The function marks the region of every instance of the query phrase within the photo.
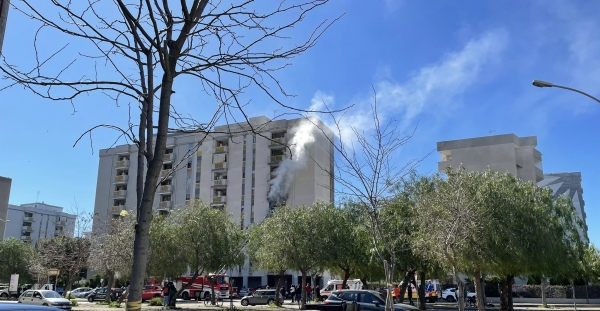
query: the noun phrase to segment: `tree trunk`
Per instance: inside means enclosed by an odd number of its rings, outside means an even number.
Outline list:
[[[368,289],[368,281],[367,277],[364,277],[360,278],[360,279],[363,285],[363,289]]]
[[[214,281],[216,277],[216,275],[211,278],[212,277],[209,277],[211,289],[211,305],[215,305],[216,304],[216,300],[215,291]]]
[[[546,290],[546,279],[545,275],[542,275],[541,282],[541,286],[542,302],[542,306],[543,308],[547,308]]]
[[[484,306],[485,307],[487,297],[486,296],[486,289],[485,278],[485,274],[482,274],[481,278],[482,284],[482,290]]]
[[[400,293],[398,299],[399,303],[403,303],[404,301],[404,296],[406,292],[407,286],[409,284],[411,275],[414,275],[415,271],[414,269],[410,269],[406,271],[405,274],[400,291]]]
[[[350,275],[350,269],[348,268],[346,269],[342,269],[344,273],[342,287],[342,289],[345,289],[347,284],[347,280],[349,279]]]
[[[279,295],[283,282],[283,281],[285,270],[281,270],[279,276],[279,278],[276,290],[276,296],[275,303],[277,306],[281,306],[283,303],[283,301],[280,301],[280,295]]]
[[[138,206],[137,221],[135,228],[135,236],[133,254],[133,262],[130,283],[130,293],[126,308],[127,311],[141,311],[143,283],[148,261],[149,247],[149,233],[151,222],[153,218],[153,203],[160,171],[162,167],[166,147],[167,135],[170,112],[173,81],[173,77],[171,73],[175,71],[174,59],[169,67],[163,75],[159,108],[158,123],[154,153],[148,164],[141,202],[137,202]],[[147,153],[152,147],[150,143],[147,147]],[[149,113],[146,117],[151,118],[153,113]],[[152,140],[152,135],[149,135],[148,141]],[[141,120],[140,124],[148,121],[146,120]],[[152,112],[152,106],[147,108]],[[143,174],[144,172],[137,171],[138,174]],[[152,123],[147,127],[151,129]]]
[[[477,269],[474,269],[474,281],[475,285],[476,297],[478,311],[485,311],[485,300],[484,293],[482,288],[481,279],[481,273],[479,268],[475,268]]]
[[[306,308],[306,279],[307,275],[306,274],[306,270],[302,270],[301,273],[302,273],[302,277],[301,298],[301,303],[300,308],[301,310],[305,310]]]
[[[588,287],[588,283],[587,281],[585,285],[586,297],[586,303],[589,304],[589,296]]]
[[[574,311],[578,311],[577,310],[576,296],[575,289],[574,280],[572,279],[571,278],[572,295],[573,297]]]
[[[382,262],[384,263],[384,267],[386,282],[386,287],[387,289],[385,310],[388,311],[394,311],[394,305],[392,293],[393,273],[393,262],[391,265],[386,259]]]
[[[507,294],[508,288],[506,278],[502,277],[500,281],[500,310],[503,311],[508,311],[508,292]]]
[[[109,272],[109,278],[107,284],[107,293],[105,298],[105,302],[110,303],[111,299],[112,289],[113,288],[116,281],[115,273],[113,272]]]
[[[426,309],[426,301],[425,292],[426,282],[425,284],[426,277],[426,273],[423,271],[419,273],[420,283],[420,285],[418,289],[419,299],[419,309],[423,311],[427,310]]]
[[[514,311],[513,302],[512,288],[513,286],[514,276],[512,275],[508,275],[507,278],[507,285],[508,305],[508,311]]]
[[[464,288],[463,283],[458,274],[457,268],[452,268],[454,269],[454,273],[457,283],[457,295],[458,310],[460,311],[464,311],[465,307],[464,300]]]

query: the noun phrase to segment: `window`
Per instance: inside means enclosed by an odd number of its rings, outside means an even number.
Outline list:
[[[23,222],[23,226],[30,226],[33,224],[30,222]]]
[[[253,135],[253,143],[256,143],[256,135]]]
[[[171,195],[163,195],[165,196],[161,196],[161,202],[167,201],[171,201]]]
[[[33,213],[29,212],[24,212],[24,216],[27,217],[33,217]]]
[[[173,149],[171,147],[170,149],[166,149],[165,152],[165,154],[172,154],[173,153]]]
[[[32,297],[33,292],[32,291],[28,291],[23,294],[25,298],[26,297]]]
[[[357,303],[357,293],[347,292],[348,293],[343,293],[341,297],[340,298],[344,299],[342,300],[352,301],[356,301]]]
[[[192,168],[192,162],[188,162],[187,164],[187,168]]]

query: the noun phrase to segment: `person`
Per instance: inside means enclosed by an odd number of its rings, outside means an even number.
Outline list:
[[[301,301],[301,299],[302,292],[301,285],[298,285],[295,290],[296,290],[296,300],[299,305]]]
[[[163,308],[165,308],[166,309],[169,305],[169,287],[167,282],[164,282],[163,287],[162,293],[163,299]]]
[[[321,300],[320,290],[320,286],[317,284],[314,289],[315,294],[316,298],[316,300],[320,302]]]
[[[414,304],[412,298],[412,284],[409,282],[407,286],[407,291],[408,295],[409,305],[413,306]]]
[[[397,303],[399,301],[400,297],[399,298],[400,294],[400,290],[399,285],[396,285],[393,291],[393,295],[394,303]]]
[[[296,297],[295,289],[295,285],[291,285],[290,289],[289,293],[290,292],[292,303],[295,301],[295,295]]]
[[[284,286],[283,285],[280,289],[280,293],[282,297],[283,300],[285,300],[286,296],[286,291]],[[283,301],[282,302],[283,304]]]
[[[307,283],[306,287],[306,291],[307,301],[312,301],[312,288],[309,283],[308,285]]]
[[[169,306],[172,306],[170,307],[175,308],[176,301],[176,297],[175,296],[177,292],[173,282],[169,282]]]

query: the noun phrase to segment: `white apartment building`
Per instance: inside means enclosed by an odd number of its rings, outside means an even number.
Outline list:
[[[76,220],[76,216],[64,212],[62,207],[47,204],[43,203],[33,203],[18,205],[8,205],[8,211],[4,239],[11,237],[34,244],[37,239],[44,238],[52,238],[62,234],[73,236]]]
[[[274,172],[289,155],[288,147],[297,132],[296,141],[305,142],[306,161],[298,160],[287,195],[286,203],[292,206],[309,205],[317,201],[333,202],[333,177],[330,173],[333,167],[333,147],[330,142],[334,135],[320,120],[314,120],[320,129],[315,128],[312,132],[297,131],[298,126],[307,124],[305,119],[299,119],[271,121],[265,116],[250,118],[250,123],[257,133],[252,133],[247,123],[230,124],[216,127],[214,132],[223,134],[185,133],[171,134],[168,139],[163,168],[154,204],[154,209],[165,213],[198,199],[216,208],[224,209],[243,229],[261,221],[272,211],[277,202],[269,202],[267,196],[271,187],[270,180],[275,176]],[[99,151],[100,156],[95,205],[96,219],[105,219],[117,215],[123,210],[132,210],[136,208],[136,196],[137,150],[135,145],[123,145]],[[271,275],[255,270],[248,261],[244,267],[228,272],[238,287],[246,286],[253,287],[273,282]],[[287,286],[297,283],[297,272],[290,272],[286,277]],[[315,139],[297,139],[309,135]],[[292,159],[299,159],[293,153]]]

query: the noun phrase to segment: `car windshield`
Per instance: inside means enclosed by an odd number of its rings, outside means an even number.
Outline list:
[[[381,305],[385,305],[385,301],[384,301],[379,293],[371,295],[373,296],[373,303],[377,303]]]
[[[62,298],[62,296],[56,292],[52,291],[47,291],[49,292],[44,292],[42,293],[45,299],[46,298]]]
[[[229,277],[227,276],[221,276],[217,277],[217,283],[220,284],[228,284],[229,282]]]

